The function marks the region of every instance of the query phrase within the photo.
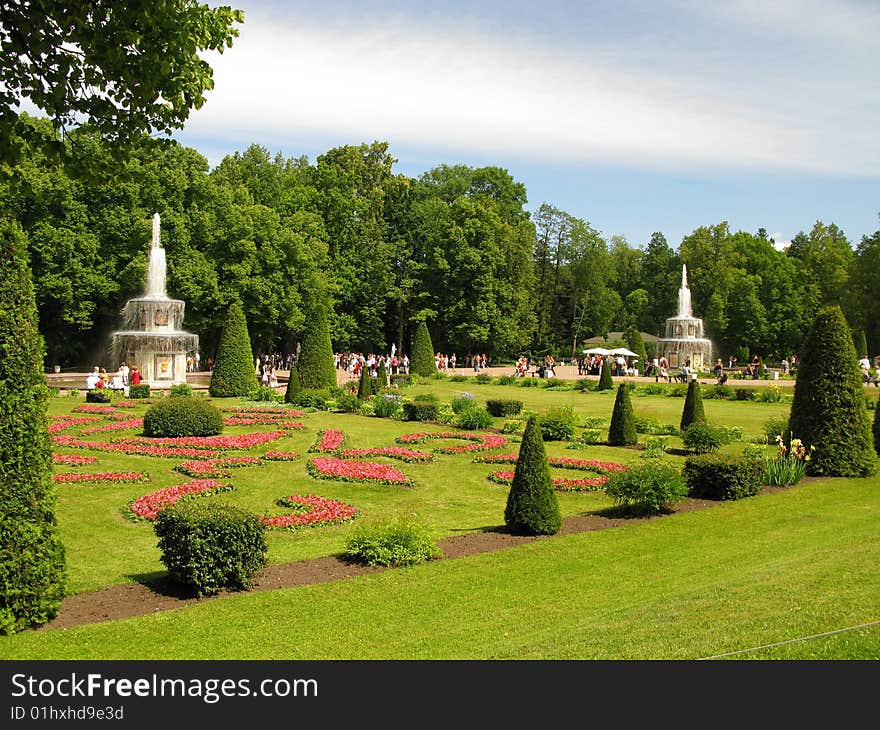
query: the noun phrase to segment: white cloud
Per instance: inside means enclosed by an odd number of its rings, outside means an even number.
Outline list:
[[[774,248],[780,251],[783,251],[788,248],[791,243],[791,240],[787,240],[782,233],[774,233],[769,236],[774,241]]]

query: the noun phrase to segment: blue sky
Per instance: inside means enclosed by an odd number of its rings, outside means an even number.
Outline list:
[[[545,202],[585,220],[605,236],[622,235],[633,245],[645,245],[654,231],[661,231],[674,248],[695,228],[727,220],[733,230],[766,229],[781,244],[819,220],[840,226],[853,244],[880,228],[880,62],[880,5],[874,0],[712,0],[485,2],[297,1],[225,0],[246,12],[238,41],[223,53],[206,56],[214,68],[215,88],[175,138],[205,155],[212,164],[254,142],[282,155],[315,157],[335,146],[387,140],[399,173],[414,177],[440,164],[498,165],[527,187],[530,211]]]

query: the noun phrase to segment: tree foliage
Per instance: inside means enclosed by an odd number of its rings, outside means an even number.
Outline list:
[[[627,383],[621,383],[618,387],[609,428],[608,443],[613,446],[632,446],[637,444],[638,438],[629,392],[629,387]]]
[[[420,322],[417,328],[413,339],[411,364],[410,365],[411,372],[426,377],[432,376],[437,370],[435,362],[435,353],[429,330],[425,322]]]
[[[561,529],[562,517],[553,487],[546,453],[537,418],[534,414],[529,418],[523,435],[515,470],[505,509],[505,523],[513,532],[540,535],[554,535]]]
[[[323,287],[316,287],[310,295],[306,310],[308,314],[299,357],[296,365],[302,389],[323,389],[335,387],[337,383],[333,352],[327,318],[326,303]]]
[[[229,307],[225,326],[222,333],[214,364],[209,387],[210,395],[216,397],[240,397],[252,394],[258,387],[253,354],[246,319],[240,303],[236,300]]]
[[[700,385],[696,379],[692,379],[688,384],[687,391],[680,421],[680,430],[683,431],[693,423],[705,423],[706,421]]]
[[[26,241],[19,225],[3,219],[0,223],[0,246],[5,273],[0,278],[0,439],[0,634],[8,634],[49,621],[57,614],[65,592],[65,550],[58,536],[54,511],[56,497],[52,477],[51,447],[46,409],[48,391],[42,371],[42,339],[38,331],[35,302],[25,249]]]

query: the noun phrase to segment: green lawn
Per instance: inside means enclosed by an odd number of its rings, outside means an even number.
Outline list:
[[[732,658],[880,658],[880,627],[829,634],[880,619],[878,516],[880,476],[864,480],[824,480],[704,510],[598,532],[544,539],[500,552],[389,571],[334,583],[206,600],[193,607],[127,620],[63,630],[41,630],[0,638],[0,658],[440,659],[447,658],[574,659],[701,658],[823,634],[829,635],[736,655]],[[316,480],[306,472],[306,452],[322,428],[338,428],[346,433],[346,447],[390,446],[401,433],[452,428],[317,411],[302,418],[306,429],[243,454],[283,448],[304,454],[298,461],[267,463],[231,471],[234,490],[219,497],[262,513],[279,511],[273,501],[292,493],[312,493],[354,504],[365,517],[415,512],[438,538],[502,525],[507,489],[486,479],[496,465],[473,463],[473,454],[439,455],[429,464],[392,463],[416,481],[410,488]],[[57,517],[67,552],[70,589],[77,592],[134,580],[163,570],[150,523],[126,520],[121,509],[130,499],[188,478],[171,470],[176,460],[98,453],[98,464],[74,468],[81,471],[144,470],[151,482],[128,485],[60,485]],[[477,398],[520,398],[534,412],[569,403],[579,418],[610,417],[614,394],[433,380],[410,392],[432,391],[443,401],[467,390]],[[352,524],[270,533],[270,563],[281,563],[341,552]],[[709,421],[741,428],[746,438],[760,434],[765,420],[787,416],[789,404],[704,400]],[[678,423],[684,400],[663,395],[638,395],[633,396],[634,411],[666,423]],[[547,443],[549,454],[633,463],[639,451],[595,446],[575,451],[558,442]],[[601,493],[558,493],[563,515],[583,514],[611,504]],[[82,401],[60,397],[50,402],[50,413],[67,413]],[[442,442],[430,441],[412,448],[430,450]],[[247,433],[247,427],[226,428],[223,433]],[[724,448],[741,451],[745,444],[736,441]],[[121,435],[117,432],[93,435],[97,440]],[[518,443],[495,451],[515,453]],[[554,476],[572,476],[572,472],[554,470]]]

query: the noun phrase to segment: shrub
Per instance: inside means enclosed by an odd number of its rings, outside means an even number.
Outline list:
[[[402,397],[394,394],[387,393],[379,395],[371,401],[373,406],[373,414],[378,417],[385,418],[397,418],[401,416],[403,411],[402,404]]]
[[[379,389],[386,388],[389,386],[388,372],[385,360],[383,357],[380,361],[377,371],[376,384]]]
[[[410,374],[399,373],[390,375],[390,386],[399,388],[406,387],[413,384],[413,376]]]
[[[260,385],[247,399],[252,401],[265,402],[280,403],[284,402],[284,396],[277,392],[274,388],[264,385]]]
[[[734,500],[753,495],[760,491],[764,469],[761,459],[746,457],[735,457],[730,455],[705,454],[686,458],[683,474],[688,486],[691,497],[718,500]]]
[[[734,390],[731,386],[720,384],[716,384],[707,390],[704,397],[708,399],[731,400],[735,398]]]
[[[706,422],[702,400],[700,385],[697,380],[691,380],[688,384],[686,397],[682,413],[680,424],[680,430],[685,431],[690,424],[697,422]]]
[[[573,387],[574,389],[582,392],[591,391],[596,389],[596,383],[586,378],[580,378],[575,381]]]
[[[250,588],[254,573],[266,564],[267,544],[265,538],[266,527],[257,515],[232,505],[196,500],[183,500],[159,511],[154,527],[162,560],[173,580],[194,589],[197,595],[213,595],[226,588],[243,590]]]
[[[209,394],[214,397],[238,397],[250,395],[258,386],[247,323],[241,303],[235,300],[229,308],[221,335],[209,386]]]
[[[625,506],[643,512],[658,512],[670,509],[673,504],[687,497],[687,485],[679,470],[667,463],[655,459],[651,459],[632,467],[626,471],[615,472],[605,484],[605,492],[620,506]]]
[[[577,440],[577,443],[585,445],[591,445],[601,443],[602,436],[602,432],[598,429],[586,428],[581,434]]]
[[[403,402],[404,419],[410,421],[426,421],[437,420],[439,413],[439,405],[436,398],[432,395],[428,394],[424,394],[417,396],[413,401]]]
[[[788,419],[784,418],[773,418],[766,420],[762,427],[762,432],[767,442],[771,443],[775,442],[777,436],[783,436],[788,433]]]
[[[328,390],[322,389],[307,389],[303,388],[291,403],[301,408],[312,408],[322,410],[326,408],[328,403],[332,398],[331,394]]]
[[[754,393],[753,389],[743,388],[736,388],[734,392],[735,399],[740,401],[749,400],[753,399]]]
[[[493,380],[492,376],[486,373],[480,373],[474,376],[474,382],[481,384],[490,384]]]
[[[880,454],[880,404],[875,409],[875,413],[873,421],[873,431],[874,447],[877,454]]]
[[[453,396],[451,400],[451,406],[454,413],[458,414],[467,409],[474,407],[474,396],[469,393],[460,393]]]
[[[170,397],[188,397],[193,395],[193,388],[187,383],[178,383],[170,386],[168,393]]]
[[[143,419],[144,435],[155,437],[211,436],[221,433],[223,426],[222,415],[217,407],[205,399],[182,396],[164,399],[148,408]]]
[[[669,389],[669,386],[658,383],[649,383],[642,386],[637,389],[645,395],[666,395]]]
[[[290,372],[288,381],[284,397],[284,401],[288,403],[295,403],[299,395],[302,390],[302,386],[297,368],[294,366]]]
[[[52,476],[52,447],[47,428],[47,407],[48,391],[43,373],[43,342],[38,330],[38,317],[26,249],[27,241],[18,224],[7,221],[0,223],[0,249],[5,270],[0,280],[0,427],[0,635],[9,634],[47,622],[56,616],[65,594],[65,552],[57,531],[55,513],[56,492]]]
[[[435,353],[429,331],[426,323],[423,321],[418,324],[413,338],[411,368],[411,372],[428,378],[437,372],[435,361]]]
[[[759,402],[780,402],[782,399],[782,392],[781,387],[775,384],[771,384],[763,388],[759,391],[758,398]]]
[[[522,412],[523,402],[519,400],[507,399],[488,399],[486,403],[486,408],[493,416],[500,417],[505,417],[517,415]]]
[[[356,395],[343,392],[335,393],[336,406],[337,410],[346,413],[357,413],[361,410],[362,402]]]
[[[488,429],[493,426],[494,422],[493,416],[483,407],[472,406],[458,414],[457,423],[458,427],[471,431]]]
[[[601,417],[592,416],[594,417],[586,417],[583,422],[582,425],[583,428],[594,429],[601,429],[605,427],[605,419]]]
[[[538,419],[538,423],[541,433],[543,439],[547,441],[559,441],[568,440],[572,438],[574,434],[575,416],[570,405],[553,407]]]
[[[525,422],[520,420],[509,420],[504,422],[501,430],[503,434],[518,434],[522,432],[525,424]]]
[[[723,438],[717,430],[704,423],[696,422],[689,425],[682,434],[682,439],[685,447],[691,450],[697,454],[701,454],[715,452],[723,444]]]
[[[313,285],[304,297],[305,328],[296,365],[301,387],[305,389],[321,390],[336,387],[337,379],[327,315],[327,298],[325,288],[319,280],[313,280]]]
[[[622,383],[618,388],[608,434],[608,443],[613,446],[628,446],[635,445],[638,440],[628,388]]]
[[[372,378],[369,374],[369,369],[365,364],[361,368],[359,382],[358,384],[357,397],[362,400],[367,400],[373,395],[372,382],[371,384]]]
[[[109,403],[111,400],[111,393],[104,389],[94,389],[86,392],[86,397],[85,399],[87,403]]]
[[[869,476],[877,470],[877,455],[873,448],[871,426],[864,404],[864,390],[858,360],[846,320],[839,306],[821,308],[804,341],[789,420],[789,430],[816,449],[807,467],[807,474],[830,476]]]
[[[404,516],[391,520],[365,522],[356,526],[345,545],[345,555],[349,560],[372,566],[402,566],[419,564],[438,557],[442,554],[430,534],[428,528],[412,518]]]
[[[561,529],[562,518],[555,492],[553,487],[545,448],[537,418],[533,416],[528,421],[521,442],[513,478],[505,507],[505,523],[513,532],[539,535],[544,534],[556,534]]]
[[[657,418],[647,415],[637,414],[635,412],[633,416],[636,432],[645,434],[656,433],[660,428],[660,424]]]
[[[603,362],[601,366],[599,380],[596,389],[600,391],[613,389],[614,385],[611,373],[611,369],[607,362]]]
[[[496,383],[499,385],[517,385],[517,377],[512,375],[502,375],[497,378]]]
[[[641,458],[659,458],[665,455],[668,439],[664,437],[656,437],[647,439],[644,445],[644,449],[641,454]]]
[[[129,388],[129,399],[146,399],[150,398],[150,385],[146,383],[141,383],[136,385],[131,385]]]

